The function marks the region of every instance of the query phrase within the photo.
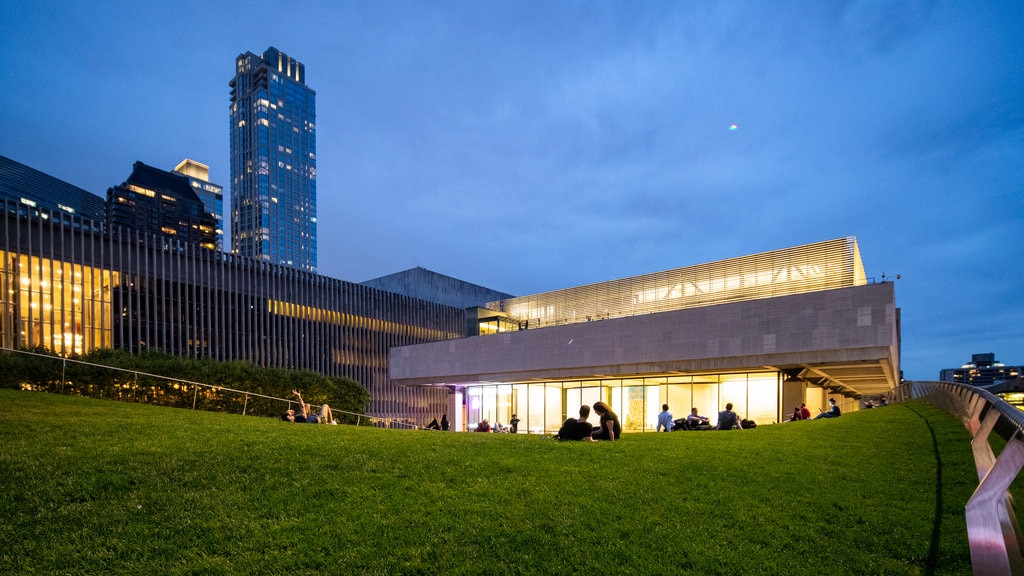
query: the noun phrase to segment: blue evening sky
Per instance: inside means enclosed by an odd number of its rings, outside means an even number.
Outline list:
[[[307,84],[317,91],[319,270],[333,277],[357,282],[418,266],[502,291],[523,295],[849,236],[857,236],[869,278],[895,278],[902,315],[903,370],[909,379],[936,379],[940,369],[961,365],[975,352],[993,352],[1006,363],[1024,364],[1024,4],[1018,0],[983,2],[867,1],[454,1],[103,1],[6,0],[0,4],[0,153],[100,195],[129,176],[135,160],[170,170],[186,156],[207,164],[229,199],[228,86],[237,54],[274,46],[306,65]]]

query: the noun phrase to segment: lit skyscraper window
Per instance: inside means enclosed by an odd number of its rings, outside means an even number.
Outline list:
[[[315,91],[305,85],[305,66],[271,46],[261,56],[248,52],[236,58],[236,77],[230,82],[231,229],[231,252],[245,256],[313,271],[317,268],[316,225]]]

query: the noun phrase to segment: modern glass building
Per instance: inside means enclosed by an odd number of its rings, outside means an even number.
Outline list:
[[[236,75],[230,82],[231,252],[238,255],[315,272],[317,267],[317,245],[315,91],[305,85],[305,65],[270,46],[261,56],[248,52],[236,57]]]
[[[761,424],[782,422],[801,402],[822,409],[831,397],[846,411],[857,409],[863,399],[890,391],[899,382],[899,316],[893,282],[867,283],[856,240],[851,237],[551,292],[491,302],[479,314],[479,336],[451,342],[414,345],[391,351],[391,381],[409,386],[446,388],[454,394],[447,414],[456,416],[456,425],[471,428],[482,419],[505,424],[516,413],[523,433],[552,433],[582,405],[602,400],[617,411],[625,431],[654,431],[661,405],[667,403],[682,418],[694,407],[714,421],[727,402],[743,417]]]
[[[6,157],[0,155],[0,198],[22,204],[24,211],[45,214],[55,211],[92,220],[103,221],[107,212],[104,198]]]
[[[186,177],[196,194],[202,202],[207,213],[213,216],[215,223],[215,232],[216,236],[215,249],[223,252],[223,236],[224,232],[223,217],[223,191],[222,186],[209,182],[209,166],[186,158],[175,167],[173,172]]]
[[[0,348],[44,346],[62,354],[83,353],[95,348],[115,348],[137,353],[150,348],[181,356],[247,361],[261,366],[308,370],[355,379],[367,388],[371,397],[369,415],[402,419],[424,425],[447,408],[447,390],[429,390],[393,385],[388,378],[388,352],[392,347],[461,337],[465,331],[465,310],[323,276],[296,268],[203,248],[173,236],[152,235],[71,216],[64,212],[27,211],[20,202],[0,201]]]

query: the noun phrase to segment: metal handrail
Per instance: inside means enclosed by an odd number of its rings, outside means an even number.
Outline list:
[[[214,385],[124,368],[94,363],[76,359],[22,350],[0,347],[0,352],[4,352],[27,355],[61,362],[61,388],[65,386],[65,371],[68,363],[72,363],[125,373],[133,375],[136,383],[140,376],[193,387],[193,396],[192,409],[196,410],[199,388],[205,388],[220,392],[228,392],[244,395],[242,415],[246,415],[249,398],[259,398],[286,403],[290,409],[292,404],[297,404],[296,400],[276,397],[249,391],[235,389],[218,385]],[[364,419],[369,421],[372,426],[391,428],[405,428],[416,429],[420,427],[393,418],[372,416],[365,414],[343,410],[336,410],[332,408],[332,412],[354,416],[356,420],[356,425],[361,425]]]
[[[1013,509],[1013,501],[1008,489],[1024,466],[1024,413],[992,393],[974,386],[949,382],[915,381],[902,384],[889,394],[893,401],[903,401],[918,398],[942,408],[959,419],[972,434],[972,448],[980,482],[965,508],[967,531],[974,575],[1024,575],[1024,539]],[[1007,442],[997,458],[988,439],[994,431]]]

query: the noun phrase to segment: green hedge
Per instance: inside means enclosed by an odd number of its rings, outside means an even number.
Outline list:
[[[356,417],[342,412],[363,413],[371,400],[364,386],[351,379],[325,376],[316,372],[260,367],[243,361],[219,362],[207,358],[195,359],[151,351],[138,355],[111,349],[97,349],[81,356],[72,355],[69,362],[48,349],[38,347],[23,350],[29,354],[8,352],[0,355],[0,388],[26,389],[178,407],[193,407],[205,410],[275,417],[288,407],[277,398],[291,399],[293,390],[299,390],[311,405],[329,404],[342,423],[355,423]],[[249,396],[226,389],[238,390],[271,397]]]

